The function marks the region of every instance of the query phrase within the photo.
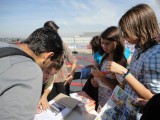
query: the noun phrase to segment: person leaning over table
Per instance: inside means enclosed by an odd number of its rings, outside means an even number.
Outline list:
[[[58,33],[52,31],[52,30],[43,27],[36,30],[25,40],[21,42],[22,43],[17,46],[18,45],[13,45],[6,43],[0,42],[0,48],[9,47],[13,47],[21,50],[28,54],[31,58],[25,57],[27,56],[16,55],[0,58],[0,113],[0,120],[33,120],[38,104],[39,99],[40,97],[42,86],[42,79],[43,77],[42,70],[50,66],[57,59],[63,55],[63,44],[61,39]]]
[[[50,92],[48,96],[48,101],[52,100],[55,97],[60,93],[62,93],[68,95],[70,94],[70,85],[73,79],[74,75],[77,62],[77,60],[73,54],[72,53],[68,46],[63,42],[64,52],[63,56],[65,61],[64,62],[64,63],[61,69],[54,75],[49,79],[53,79],[49,81],[54,81],[50,84],[47,84],[45,87],[45,89],[50,89]],[[48,21],[44,24],[44,28],[45,27],[52,29],[52,30],[57,32],[59,28],[55,23],[56,22],[50,21]],[[69,70],[67,69],[66,62],[67,62],[69,62],[71,65],[70,73]]]
[[[46,110],[50,108],[50,106],[48,102],[47,97],[50,92],[51,89],[52,89],[53,85],[52,82],[53,82],[52,79],[48,79],[53,75],[56,74],[61,68],[62,67],[64,62],[64,58],[62,58],[64,57],[60,58],[55,61],[54,62],[52,65],[45,69],[43,69],[43,83],[42,90],[41,95],[42,93],[41,99],[40,99],[37,111],[37,113],[39,113],[43,110]],[[51,88],[47,89],[45,89],[45,86],[50,86]],[[51,83],[52,85],[50,85]]]

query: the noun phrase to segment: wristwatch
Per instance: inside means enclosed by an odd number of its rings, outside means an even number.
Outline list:
[[[121,76],[124,78],[130,73],[130,68],[129,70],[128,68],[126,73],[124,72],[122,73],[125,73]]]

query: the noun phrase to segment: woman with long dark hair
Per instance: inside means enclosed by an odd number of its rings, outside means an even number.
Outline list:
[[[100,70],[97,69],[99,68],[92,69],[92,73],[94,77],[94,78],[91,82],[93,86],[98,87],[98,105],[99,103],[100,107],[103,107],[104,105],[110,97],[112,93],[115,86],[119,84],[118,82],[115,74],[109,73],[104,75],[100,74],[103,73],[101,72],[102,70],[104,74],[105,73],[107,73],[106,64],[107,66],[108,61],[114,61],[126,67],[126,62],[127,62],[124,57],[124,48],[123,43],[121,39],[120,31],[119,31],[118,27],[112,26],[103,31],[100,37],[101,42],[101,46],[103,50],[105,55],[103,57],[99,66],[100,66]]]

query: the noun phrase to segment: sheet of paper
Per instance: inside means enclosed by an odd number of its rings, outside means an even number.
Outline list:
[[[42,111],[41,113],[35,115],[35,116],[34,120],[62,120],[72,111],[70,109],[61,104],[56,102],[53,100],[49,102],[51,104],[51,108],[50,109],[46,111]]]
[[[132,104],[134,100],[133,98],[132,98],[124,91],[118,86],[117,85],[112,94],[112,95],[105,105],[103,107],[101,111],[98,115],[95,120],[135,120],[136,118],[137,112],[138,114],[139,109],[132,105]]]

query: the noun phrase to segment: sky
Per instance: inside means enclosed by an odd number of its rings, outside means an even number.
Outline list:
[[[160,24],[160,0],[0,0],[0,38],[6,37],[13,38],[27,38],[32,32],[38,28],[42,27],[45,22],[51,20],[55,22],[60,28],[58,33],[63,37],[72,37],[76,36],[81,35],[85,32],[101,32],[110,26],[114,25],[118,25],[118,21],[125,12],[132,7],[138,4],[143,3],[150,5],[156,13],[157,18]]]

